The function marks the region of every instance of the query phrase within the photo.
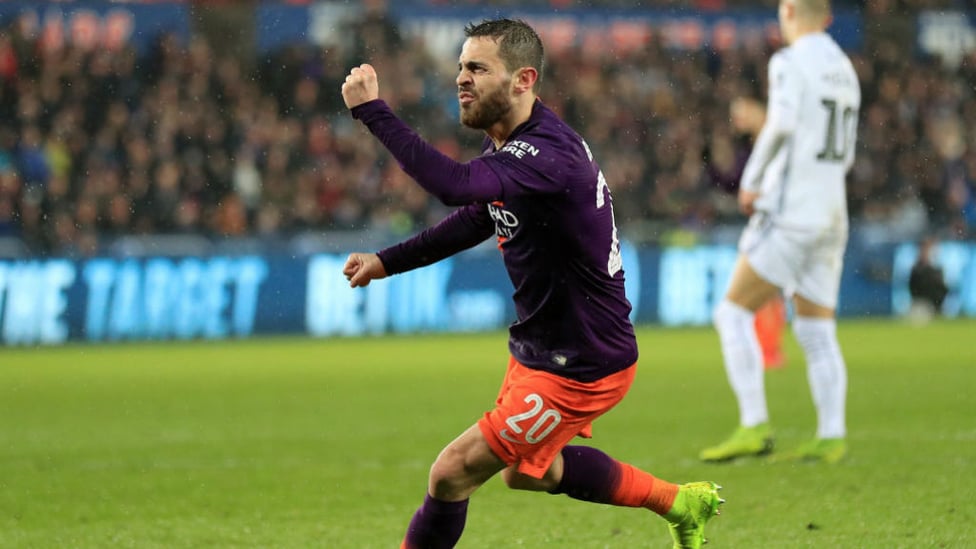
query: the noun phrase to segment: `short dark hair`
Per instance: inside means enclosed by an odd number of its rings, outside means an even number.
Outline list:
[[[794,3],[798,12],[803,16],[808,17],[825,17],[831,15],[831,4],[830,0],[794,0]]]
[[[466,37],[488,37],[494,39],[499,45],[499,55],[508,70],[512,72],[523,67],[533,67],[538,73],[538,82],[542,77],[544,56],[543,44],[535,30],[522,20],[502,19],[485,20],[477,24],[468,24],[464,30]]]

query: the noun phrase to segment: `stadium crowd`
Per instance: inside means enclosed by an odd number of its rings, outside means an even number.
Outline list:
[[[450,156],[466,159],[479,153],[481,134],[459,127],[453,81],[457,52],[435,58],[419,36],[408,36],[383,12],[367,13],[348,30],[360,39],[330,46],[292,45],[260,59],[240,59],[196,36],[185,45],[173,36],[161,36],[152,54],[140,58],[132,49],[42,49],[37,39],[19,34],[15,25],[0,33],[0,236],[18,237],[34,255],[93,255],[120,235],[201,234],[216,238],[289,236],[304,231],[371,229],[401,235],[441,217],[447,209],[428,198],[348,116],[338,90],[350,65],[367,59],[378,68],[382,96],[412,125]],[[725,51],[674,51],[654,41],[629,52],[573,47],[551,53],[542,83],[542,99],[584,135],[612,185],[620,229],[637,240],[665,239],[676,234],[702,235],[721,224],[742,222],[732,195],[715,185],[710,172],[730,168],[749,148],[729,123],[729,103],[738,96],[762,98],[771,46],[754,44]],[[903,36],[868,31],[863,49],[853,55],[863,88],[858,158],[849,180],[849,206],[855,223],[873,224],[908,239],[932,232],[943,238],[972,238],[976,233],[976,77],[976,53],[954,67],[913,56]],[[884,28],[885,12],[864,11],[867,28]],[[935,1],[873,0],[869,5],[930,5]]]

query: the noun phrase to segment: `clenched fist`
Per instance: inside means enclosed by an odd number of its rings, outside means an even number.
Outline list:
[[[738,195],[738,202],[740,211],[746,215],[750,216],[755,213],[755,203],[759,195],[758,193],[745,190],[740,188]]]
[[[350,109],[364,103],[374,100],[378,98],[378,83],[377,74],[374,68],[369,64],[364,64],[353,68],[347,76],[342,86],[341,91],[346,106]]]
[[[350,284],[350,287],[365,287],[373,280],[384,278],[388,276],[384,266],[376,253],[352,253],[348,257],[343,269],[343,273]]]

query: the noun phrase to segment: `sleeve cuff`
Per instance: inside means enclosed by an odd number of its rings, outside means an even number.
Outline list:
[[[389,106],[381,99],[374,99],[374,100],[363,103],[352,108],[350,112],[353,118],[358,120],[362,120],[372,114],[383,111],[390,111]]]
[[[397,262],[397,251],[398,245],[394,245],[377,252],[377,255],[382,263],[387,274],[389,276],[403,272],[402,267]]]

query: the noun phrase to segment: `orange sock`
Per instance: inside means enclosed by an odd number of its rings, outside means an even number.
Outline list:
[[[644,471],[625,463],[617,462],[620,474],[619,482],[611,496],[611,503],[616,505],[632,507],[645,507],[660,515],[664,514],[670,510],[678,490],[678,485],[659,479]]]
[[[786,310],[784,300],[780,298],[776,298],[759,309],[755,316],[755,329],[763,353],[764,365],[767,369],[781,367],[784,362],[784,355],[782,349],[782,340],[786,325]]]

